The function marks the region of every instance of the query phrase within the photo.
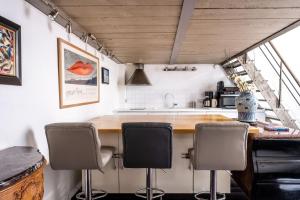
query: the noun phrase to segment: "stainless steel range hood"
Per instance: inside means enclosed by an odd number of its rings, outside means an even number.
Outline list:
[[[126,82],[126,85],[144,86],[151,86],[151,84],[147,76],[144,71],[144,64],[140,63],[136,63],[132,65],[136,66],[134,67],[136,68],[134,72],[131,76]]]

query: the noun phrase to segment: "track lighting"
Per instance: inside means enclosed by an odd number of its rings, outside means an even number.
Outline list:
[[[49,14],[48,16],[50,20],[54,21],[57,17],[59,13],[57,9],[53,9]]]
[[[97,40],[95,36],[93,34],[89,33],[88,32],[88,37],[89,37],[93,40]]]
[[[66,29],[67,33],[70,33],[68,34],[72,33],[72,25],[70,21],[66,24]]]
[[[96,40],[96,43],[98,47],[97,49],[101,54],[102,49],[103,51],[104,46],[100,44],[98,40]]]
[[[88,34],[84,33],[83,34],[80,38],[82,40],[86,43],[88,42],[89,38]]]
[[[104,48],[104,46],[100,46],[100,48],[99,46],[97,50],[101,53]]]
[[[110,59],[111,57],[112,59],[113,55],[111,51],[109,51],[108,50],[107,55]]]

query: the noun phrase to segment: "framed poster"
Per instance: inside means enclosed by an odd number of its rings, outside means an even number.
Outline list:
[[[107,84],[109,84],[109,70],[106,68],[102,67],[102,83]]]
[[[88,104],[95,103],[99,102],[99,59],[91,54],[79,48],[60,38],[58,38],[58,55],[59,77],[60,108],[64,108],[83,105]]]
[[[15,85],[22,85],[21,76],[21,27],[17,24],[6,19],[0,16],[0,84]]]

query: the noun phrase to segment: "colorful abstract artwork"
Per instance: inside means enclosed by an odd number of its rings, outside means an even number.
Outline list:
[[[20,26],[4,18],[0,17],[0,83],[3,84],[8,84],[21,85],[21,81],[20,56]]]
[[[15,74],[15,32],[5,27],[0,25],[0,73],[1,75],[14,76]]]
[[[99,102],[99,62],[98,58],[83,50],[67,42],[62,39],[58,39],[59,65],[59,73],[60,95],[60,107],[63,108],[93,103]]]

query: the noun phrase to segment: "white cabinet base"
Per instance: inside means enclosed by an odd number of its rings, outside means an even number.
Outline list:
[[[162,189],[167,193],[194,193],[209,190],[209,185],[210,178],[209,171],[194,171],[188,167],[190,162],[188,159],[182,158],[182,153],[187,153],[189,148],[193,147],[193,134],[173,134],[173,152],[172,169],[166,169],[164,173],[161,169],[154,170],[153,177],[153,186]],[[146,169],[122,169],[120,168],[114,169],[113,159],[105,168],[103,175],[100,171],[94,170],[92,173],[93,189],[103,189],[110,193],[134,193],[139,189],[145,187],[146,181]],[[102,145],[111,145],[116,147],[118,153],[122,152],[122,139],[120,134],[114,133],[110,134],[106,133],[100,135]],[[229,193],[230,191],[230,175],[223,171],[218,171],[218,192]]]

